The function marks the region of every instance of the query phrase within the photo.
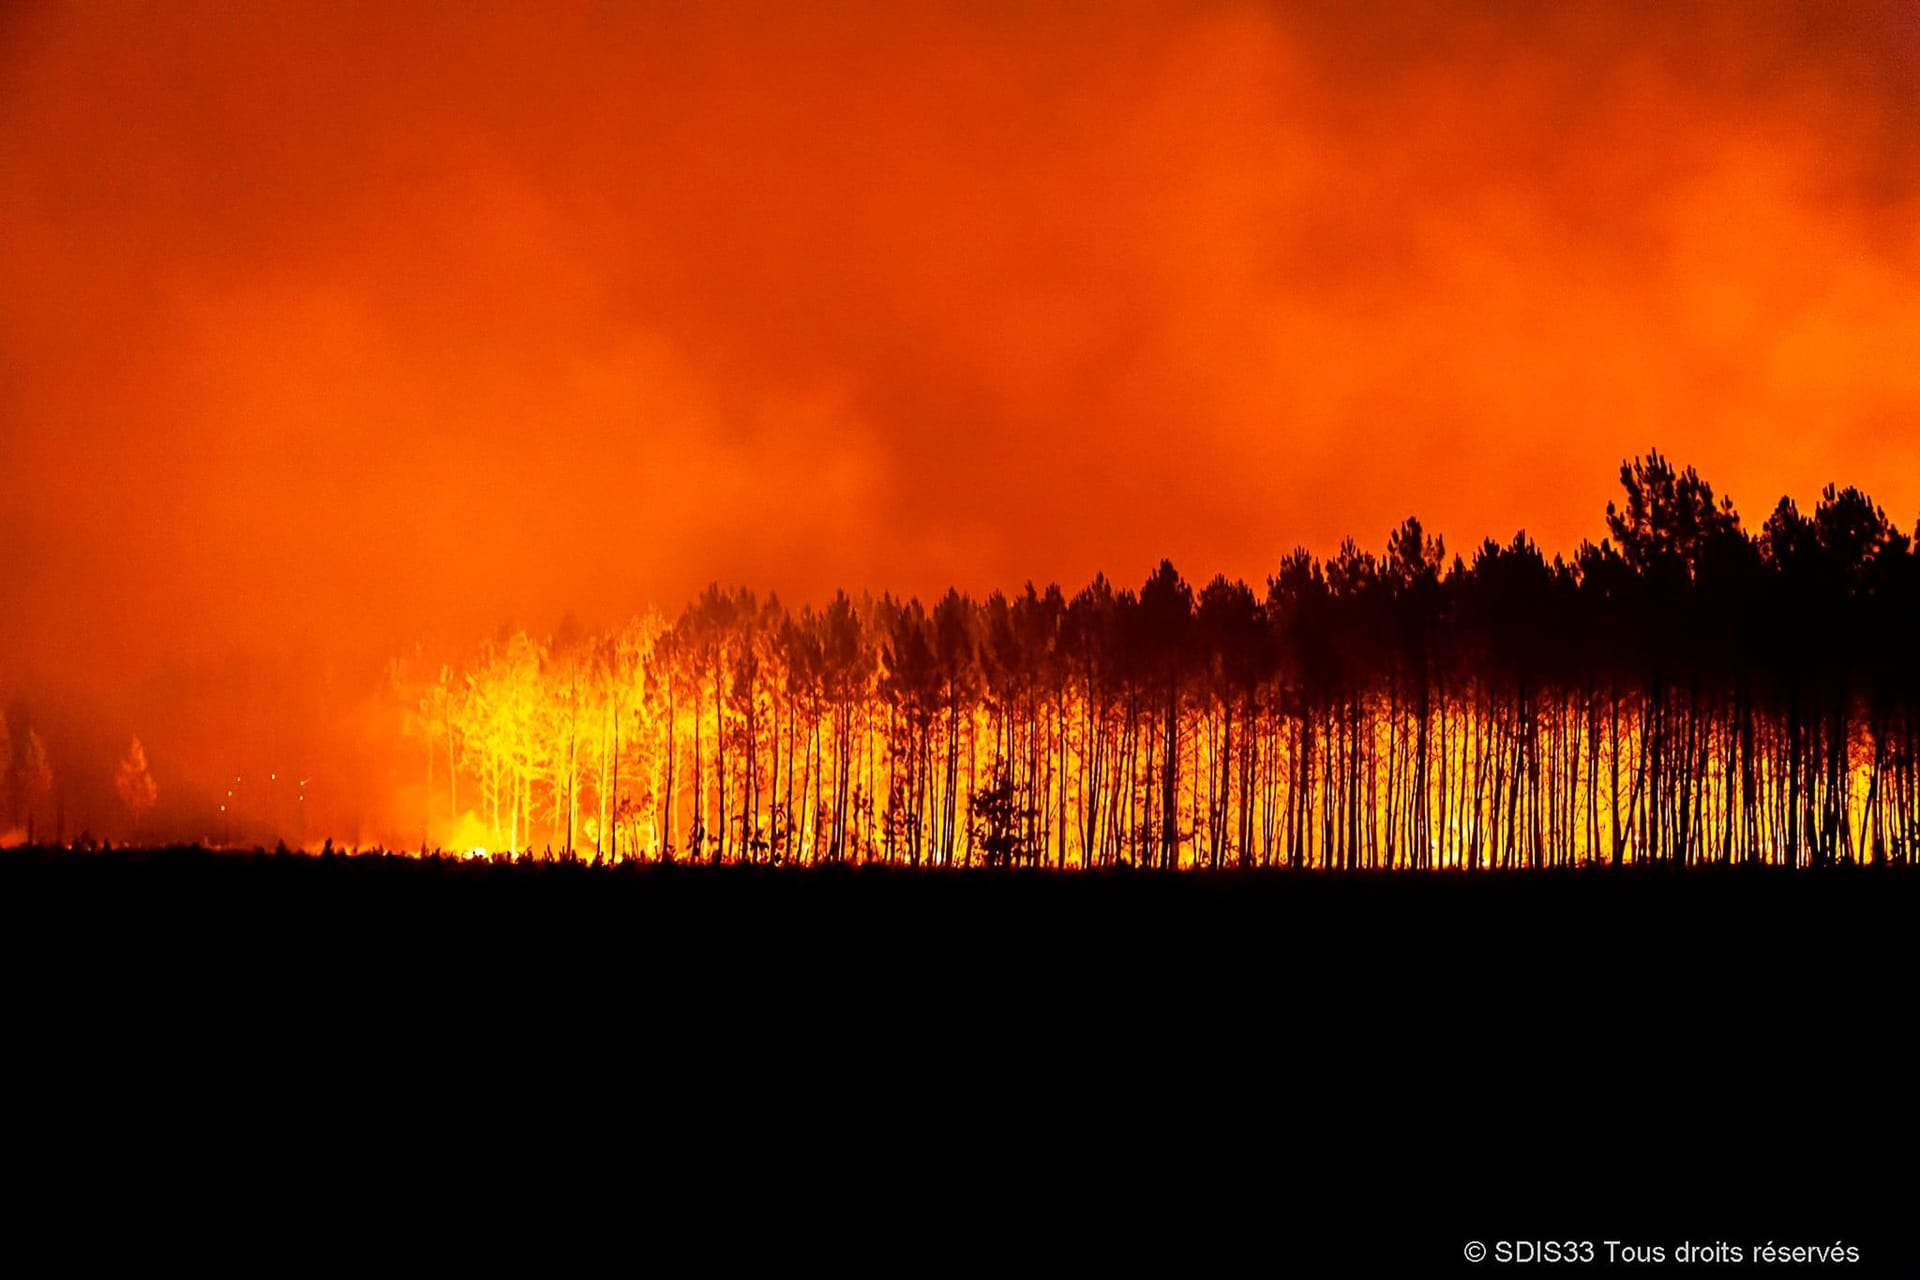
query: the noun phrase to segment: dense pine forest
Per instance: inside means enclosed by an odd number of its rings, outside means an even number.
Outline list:
[[[711,588],[673,619],[650,614],[611,635],[503,636],[461,662],[397,661],[392,674],[428,799],[420,816],[424,842],[608,860],[981,865],[1483,869],[1648,862],[1908,862],[1920,837],[1920,689],[1913,652],[1920,618],[1920,554],[1863,492],[1829,487],[1810,515],[1785,499],[1754,529],[1697,474],[1653,453],[1623,464],[1605,540],[1552,559],[1523,534],[1458,556],[1410,518],[1375,553],[1350,540],[1327,562],[1296,549],[1259,588],[1219,576],[1196,589],[1164,561],[1136,591],[1099,578],[1071,595],[1055,585],[975,600],[951,590],[938,601],[846,596],[796,612],[747,591]]]

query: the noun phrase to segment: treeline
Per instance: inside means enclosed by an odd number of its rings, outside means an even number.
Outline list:
[[[1654,453],[1621,466],[1624,500],[1608,506],[1608,538],[1551,560],[1523,534],[1455,557],[1411,518],[1375,554],[1349,540],[1328,562],[1294,550],[1259,589],[1219,576],[1196,590],[1164,561],[1137,591],[1097,579],[1069,597],[1057,585],[974,600],[951,590],[936,602],[841,595],[817,611],[712,587],[673,620],[650,615],[609,636],[504,637],[459,666],[395,665],[427,787],[424,842],[567,850],[592,858],[1186,867],[1495,868],[1636,862],[1758,861],[1793,865],[1910,860],[1920,831],[1916,662],[1920,577],[1914,542],[1859,490],[1828,488],[1810,516],[1785,499],[1752,531],[1703,479]]]

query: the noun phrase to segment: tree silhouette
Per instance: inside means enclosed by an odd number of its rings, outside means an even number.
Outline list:
[[[1907,650],[1920,618],[1920,564],[1912,541],[1859,489],[1828,487],[1809,516],[1784,498],[1754,533],[1697,473],[1653,452],[1623,464],[1604,540],[1552,558],[1523,533],[1454,555],[1414,517],[1392,529],[1377,553],[1349,539],[1325,562],[1299,548],[1282,558],[1260,592],[1222,575],[1197,591],[1165,560],[1134,591],[1100,577],[1071,595],[1054,586],[936,600],[836,596],[821,610],[711,587],[673,622],[652,614],[609,636],[497,636],[467,661],[397,685],[429,769],[429,822],[451,823],[473,802],[502,849],[590,842],[599,857],[947,864],[1040,862],[1057,867],[1529,868],[1584,863],[1759,861],[1789,865],[1911,860],[1920,831],[1920,675]],[[6,778],[13,813],[26,812],[37,740],[14,714]]]
[[[5,775],[4,791],[8,802],[7,817],[10,826],[22,832],[28,843],[35,841],[40,807],[52,792],[54,778],[51,760],[44,741],[24,701],[15,698],[0,718],[0,746],[7,749],[0,753],[0,773]]]
[[[143,816],[157,803],[157,787],[150,775],[146,753],[140,739],[136,736],[131,739],[128,750],[118,766],[115,776],[116,792],[128,814],[132,830],[137,837]]]

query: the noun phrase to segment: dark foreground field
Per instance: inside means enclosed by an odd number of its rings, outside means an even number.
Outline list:
[[[233,949],[234,958],[322,967],[419,958],[454,971],[478,965],[490,981],[587,979],[580,965],[662,963],[683,978],[733,979],[748,986],[843,986],[877,981],[1008,980],[1059,992],[1263,991],[1270,1000],[1300,1000],[1318,989],[1447,995],[1506,990],[1586,990],[1651,984],[1635,994],[1664,1000],[1835,997],[1902,979],[1916,958],[1920,869],[1848,866],[1808,872],[1757,867],[1639,868],[1490,873],[1142,872],[946,871],[837,866],[802,871],[752,866],[509,864],[383,856],[317,856],[172,848],[91,853],[29,848],[0,852],[0,921],[10,934],[47,934],[115,949],[135,941],[187,954]]]
[[[1288,1043],[1290,1027],[1338,1024],[1340,1044],[1414,1033],[1493,1044],[1513,1038],[1515,1083],[1573,1089],[1601,1082],[1595,1064],[1628,1045],[1645,1045],[1649,1072],[1691,1086],[1670,1064],[1689,1047],[1725,1038],[1746,1044],[1741,1076],[1785,1091],[1811,1084],[1787,1069],[1801,1052],[1905,1029],[1920,994],[1920,871],[1896,868],[1652,868],[1516,873],[1044,873],[830,867],[510,865],[370,856],[311,856],[176,848],[92,853],[19,849],[0,854],[0,944],[17,952],[15,973],[109,985],[164,980],[210,994],[251,985],[407,997],[432,992],[431,1004],[607,999],[609,1018],[739,1008],[777,1019],[800,1009],[873,1015],[906,1026],[935,1012],[1032,1019],[1039,1035],[1068,1035],[1076,1022],[1148,1025],[1167,1017],[1226,1035],[1277,1036],[1271,1066],[1304,1073],[1338,1046]],[[1426,1051],[1381,1066],[1415,1089],[1447,1069]],[[1878,1077],[1889,1084],[1914,1078],[1905,1062]]]
[[[1092,1205],[1194,1265],[1215,1248],[1316,1257],[1313,1274],[1472,1274],[1528,1268],[1464,1261],[1465,1242],[1551,1238],[1810,1244],[1868,1240],[1872,1265],[1761,1268],[1763,1274],[1913,1274],[1911,1117],[1920,873],[1892,868],[1636,870],[1467,875],[949,873],[843,868],[517,866],[167,849],[91,854],[19,849],[0,856],[0,938],[16,1045],[143,1064],[181,1063],[222,1081],[318,1080],[303,1097],[374,1087],[400,1108],[451,1109],[470,1141],[501,1108],[588,1107],[574,1137],[607,1151],[682,1151],[731,1195],[816,1188],[938,1216],[948,1204]],[[1359,1237],[1310,1211],[1281,1185],[1299,1179],[1374,1223]],[[609,1137],[616,1111],[637,1113],[644,1138]],[[683,1147],[665,1137],[684,1123],[699,1135]]]

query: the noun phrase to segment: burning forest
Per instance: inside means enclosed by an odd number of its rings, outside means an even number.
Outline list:
[[[1909,1058],[1920,825],[1920,0],[831,0],[0,0],[0,946],[11,1062],[32,1068],[9,1117],[48,1121],[53,1155],[12,1161],[86,1224],[56,1240],[260,1262],[396,1221],[462,1240],[434,1199],[481,1206],[484,1249],[531,1204],[542,1272],[578,1269],[599,1224],[645,1261],[769,1250],[782,1266],[1099,1270],[1433,1276],[1592,1259],[1919,1272],[1909,1203],[1880,1237],[1862,1215]],[[1764,1174],[1754,1213],[1831,1190],[1847,1213],[1735,1223],[1700,1209],[1716,1153]],[[612,1164],[615,1190],[545,1231],[545,1183]],[[265,1250],[222,1169],[296,1216]],[[1654,1226],[1598,1207],[1552,1154],[1639,1206],[1677,1210]],[[192,1196],[161,1233],[99,1190]],[[1314,1183],[1366,1225],[1342,1231],[1278,1177]],[[657,1180],[706,1204],[712,1226],[654,1192]],[[1501,1175],[1550,1200],[1531,1217]]]
[[[922,600],[839,594],[819,609],[712,586],[673,618],[653,612],[610,634],[503,635],[457,663],[399,662],[391,672],[422,781],[421,846],[469,854],[644,861],[1179,868],[1484,869],[1655,862],[1813,864],[1910,861],[1920,829],[1920,690],[1909,646],[1920,622],[1920,564],[1912,539],[1860,490],[1828,488],[1810,514],[1784,499],[1755,530],[1704,479],[1654,453],[1624,465],[1605,540],[1550,559],[1523,534],[1455,555],[1411,518],[1376,553],[1349,540],[1326,562],[1295,550],[1259,589],[1221,575],[1196,589],[1164,560],[1138,589],[1109,583]]]

